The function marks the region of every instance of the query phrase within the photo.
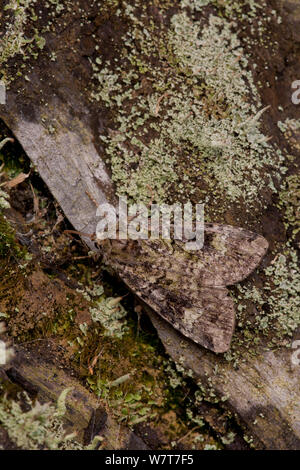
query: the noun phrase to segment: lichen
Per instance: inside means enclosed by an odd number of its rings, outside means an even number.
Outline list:
[[[150,186],[158,202],[168,199],[172,187],[176,188],[177,198],[195,193],[201,183],[213,192],[217,190],[230,201],[243,200],[249,203],[257,200],[257,193],[266,185],[276,192],[272,178],[281,178],[283,156],[270,143],[260,128],[261,116],[266,109],[261,109],[261,104],[251,73],[248,68],[248,60],[232,24],[225,19],[212,14],[205,27],[197,20],[192,21],[185,11],[173,15],[169,29],[150,33],[142,20],[135,15],[135,7],[126,10],[131,27],[123,37],[123,54],[127,56],[127,61],[105,61],[99,56],[93,64],[94,74],[94,88],[91,93],[91,99],[99,100],[115,113],[114,128],[106,135],[101,135],[112,171],[112,179],[116,183],[118,194],[126,194],[134,201],[147,201],[151,198]],[[164,63],[168,65],[167,74]],[[128,74],[128,62],[131,68]],[[272,171],[265,172],[266,167]]]
[[[202,7],[206,6],[212,3],[214,1],[212,0],[182,0],[181,5],[182,8],[189,7],[193,8],[196,11],[198,11],[202,9]]]
[[[45,41],[43,37],[40,36],[36,29],[33,38],[26,38],[25,33],[25,28],[30,18],[34,18],[33,11],[33,7],[36,3],[37,0],[10,0],[8,4],[5,6],[4,11],[12,12],[13,17],[13,21],[9,23],[9,25],[1,41],[0,50],[0,66],[3,66],[8,60],[13,58],[19,54],[22,54],[25,58],[28,52],[30,54],[34,42],[38,49],[43,49],[45,45]],[[14,77],[6,77],[2,68],[1,71],[4,75],[4,79],[8,84]]]
[[[2,208],[3,209],[7,208],[5,203],[2,207],[0,206],[0,260],[6,258],[13,256],[15,259],[22,258],[24,255],[25,250],[21,248],[18,244],[15,239],[15,235],[14,231],[10,225],[6,218],[2,212]],[[1,197],[0,199],[0,203],[1,205]],[[3,200],[6,201],[6,199]]]
[[[104,330],[104,335],[117,338],[122,338],[128,330],[125,318],[127,314],[126,309],[119,303],[121,299],[112,298],[103,296],[96,303],[96,307],[90,308],[91,316],[93,321],[98,322],[103,326]]]
[[[2,211],[6,209],[10,208],[10,205],[8,201],[9,195],[7,193],[0,189],[0,211]]]
[[[33,402],[25,392],[18,400],[10,399],[4,394],[0,400],[0,424],[7,431],[10,438],[20,449],[31,450],[82,450],[84,447],[75,440],[75,435],[66,435],[63,425],[63,417],[65,413],[65,403],[66,395],[69,389],[63,391],[59,398],[56,406],[49,403],[41,404],[39,401]],[[24,412],[24,405],[28,409]]]
[[[292,234],[294,238],[300,230],[300,216],[299,212],[300,202],[300,180],[298,174],[294,174],[287,177],[280,192],[279,197],[280,201],[279,206],[284,209],[285,213],[285,225],[287,229],[290,227],[292,228]]]

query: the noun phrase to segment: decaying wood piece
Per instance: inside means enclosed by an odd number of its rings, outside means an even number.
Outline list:
[[[225,352],[229,349],[235,325],[235,306],[225,286],[236,283],[246,278],[258,265],[268,247],[267,241],[261,236],[239,228],[216,224],[205,224],[205,240],[203,249],[192,252],[185,252],[184,243],[177,240],[173,245],[160,240],[121,241],[109,239],[102,248],[106,245],[105,260],[126,283],[128,287],[148,305],[184,335],[201,345],[215,352]]]
[[[225,404],[235,413],[237,413],[242,423],[246,425],[250,432],[244,432],[248,437],[253,436],[255,442],[268,449],[300,449],[300,402],[299,398],[300,384],[300,377],[296,367],[291,364],[289,350],[283,350],[275,352],[269,351],[256,358],[245,357],[245,361],[241,363],[236,371],[231,364],[222,364],[221,372],[217,373],[215,367],[221,363],[215,354],[198,347],[175,330],[169,327],[167,323],[152,311],[148,313],[167,351],[174,360],[193,372],[196,380],[201,382],[207,389],[209,395],[210,390],[217,394],[220,400],[226,398]]]
[[[15,347],[16,356],[13,362],[6,366],[0,369],[0,373],[4,371],[8,379],[19,386],[30,395],[43,403],[52,402],[56,402],[62,392],[68,388],[69,390],[66,400],[65,427],[68,433],[77,433],[76,439],[83,444],[88,445],[96,435],[103,438],[103,445],[106,450],[123,449],[138,450],[147,449],[146,444],[137,436],[124,426],[120,426],[106,411],[99,403],[95,395],[87,391],[81,383],[61,368],[50,362],[46,362],[40,357],[36,358],[34,354],[19,347]]]

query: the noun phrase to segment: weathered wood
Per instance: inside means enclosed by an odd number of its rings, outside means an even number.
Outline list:
[[[100,204],[113,199],[113,188],[104,164],[95,146],[93,132],[87,116],[87,109],[81,98],[79,93],[73,86],[72,80],[67,71],[64,77],[64,84],[66,91],[62,96],[55,94],[49,102],[47,107],[37,105],[31,96],[37,94],[40,87],[39,77],[34,73],[31,78],[31,83],[21,96],[8,92],[7,106],[0,105],[0,116],[12,130],[44,180],[55,198],[60,204],[66,216],[77,230],[91,233],[95,232],[96,220],[96,207],[91,198]],[[55,133],[51,134],[46,126],[55,123],[56,129]]]
[[[265,353],[259,357],[251,359],[247,357],[236,370],[229,364],[222,364],[221,372],[215,374],[215,366],[220,363],[219,358],[211,352],[198,347],[175,330],[171,328],[157,315],[153,312],[148,313],[167,351],[173,359],[188,369],[192,370],[196,380],[200,380],[209,391],[214,390],[221,400],[224,395],[227,399],[225,403],[231,410],[239,415],[241,422],[245,424],[253,437],[268,449],[300,449],[300,403],[299,399],[300,383],[299,371],[296,366],[291,365],[290,351],[284,350]]]
[[[0,369],[0,374],[4,370],[9,380],[18,385],[33,397],[38,399],[41,403],[56,402],[60,395],[65,389],[70,388],[69,392],[66,399],[66,413],[64,417],[66,432],[71,433],[76,432],[78,441],[88,445],[93,439],[95,435],[102,436],[104,448],[108,450],[119,449],[147,449],[146,444],[126,427],[121,425],[114,420],[104,408],[99,406],[99,402],[94,394],[90,393],[75,377],[73,377],[58,365],[45,361],[39,357],[37,358],[33,352],[25,351],[23,348],[15,347],[16,356],[13,362],[6,366]]]

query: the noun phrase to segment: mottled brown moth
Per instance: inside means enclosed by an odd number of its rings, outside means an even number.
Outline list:
[[[268,248],[268,243],[264,237],[241,228],[217,224],[205,224],[204,229],[205,237],[203,249],[196,251],[186,251],[183,242],[178,240],[127,240],[113,239],[101,240],[104,262],[112,268],[138,297],[184,335],[200,345],[217,353],[222,353],[229,349],[235,325],[235,307],[226,287],[242,281],[257,267]]]

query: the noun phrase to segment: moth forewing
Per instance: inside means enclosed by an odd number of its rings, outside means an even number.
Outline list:
[[[225,352],[229,349],[235,325],[235,308],[232,299],[228,296],[228,292],[226,288],[202,288],[177,295],[169,291],[167,287],[158,287],[153,283],[145,282],[127,270],[124,279],[127,284],[141,299],[144,302],[182,334],[198,344],[217,353],[221,353]]]
[[[225,286],[234,284],[245,278],[257,267],[268,248],[268,242],[261,236],[243,229],[217,224],[205,224],[205,240],[203,249],[196,252],[186,252],[184,242],[179,241],[173,242],[162,240],[109,240],[106,262],[112,266],[132,291],[156,312],[183,334],[198,344],[215,352],[224,352],[229,349],[235,323],[235,306]]]
[[[253,232],[238,227],[216,224],[205,224],[205,247],[208,254],[207,259],[211,261],[213,267],[207,272],[213,274],[202,281],[207,285],[222,285],[226,286],[235,284],[247,278],[260,263],[267,251],[269,246],[267,240],[262,236]],[[200,258],[204,255],[199,253]]]

